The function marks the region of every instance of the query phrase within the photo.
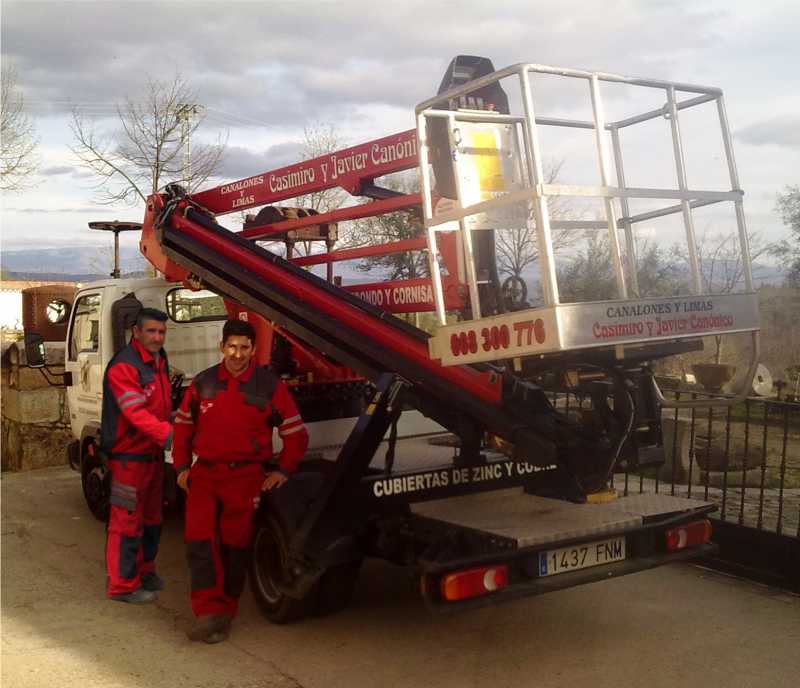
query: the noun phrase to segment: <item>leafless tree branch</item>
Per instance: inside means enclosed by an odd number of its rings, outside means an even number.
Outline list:
[[[0,187],[3,191],[20,192],[31,185],[31,178],[37,169],[38,163],[34,125],[24,110],[24,100],[17,88],[17,73],[13,64],[6,62],[2,67],[0,102]]]
[[[202,109],[196,106],[196,93],[179,74],[171,80],[149,78],[143,99],[137,100],[127,97],[117,106],[117,129],[110,132],[98,132],[94,121],[87,121],[80,109],[74,110],[71,125],[75,141],[71,149],[81,165],[96,175],[97,202],[105,204],[125,203],[132,204],[144,200],[170,182],[180,182],[191,192],[206,182],[218,167],[228,139],[220,136],[214,144],[197,143],[194,137],[204,120]],[[190,158],[186,154],[189,141],[192,145]]]

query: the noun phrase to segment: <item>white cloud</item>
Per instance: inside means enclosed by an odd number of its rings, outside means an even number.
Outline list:
[[[70,106],[79,104],[93,114],[112,115],[115,102],[138,93],[149,74],[170,77],[177,70],[192,81],[208,114],[208,134],[227,126],[232,132],[224,173],[234,179],[291,162],[304,125],[312,122],[333,123],[351,143],[413,127],[413,105],[433,94],[450,59],[458,53],[487,55],[497,67],[527,61],[720,86],[725,90],[728,115],[736,135],[737,156],[749,214],[771,218],[771,232],[783,230],[772,210],[771,193],[797,181],[799,91],[796,87],[796,28],[800,23],[800,4],[789,0],[749,3],[742,0],[613,0],[603,3],[567,0],[552,5],[516,0],[499,3],[408,0],[402,3],[322,2],[23,2],[3,0],[2,57],[14,59],[31,112],[37,116],[45,151],[41,185],[12,203],[4,199],[4,239],[44,241],[83,236],[71,220],[58,222],[57,208],[90,208],[92,186],[65,171],[74,162],[66,147],[70,140],[65,123]],[[98,218],[139,219],[141,209],[98,207]],[[552,91],[552,109],[574,107],[574,97],[565,91]],[[43,212],[9,214],[11,205]]]
[[[800,147],[800,116],[792,114],[775,117],[770,119],[752,124],[736,132],[736,138],[745,143],[758,146],[768,145],[777,146],[784,146],[796,148]]]

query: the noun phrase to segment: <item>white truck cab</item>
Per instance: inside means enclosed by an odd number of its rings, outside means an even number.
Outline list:
[[[132,322],[139,307],[157,308],[168,314],[165,350],[168,354],[172,380],[179,386],[179,376],[183,376],[183,385],[188,384],[194,375],[219,361],[219,345],[222,327],[227,316],[222,297],[208,291],[192,291],[179,284],[155,278],[138,279],[110,279],[87,284],[78,290],[70,313],[66,339],[65,368],[68,383],[66,391],[72,432],[74,439],[69,448],[70,465],[81,472],[84,492],[89,507],[96,516],[104,518],[107,507],[106,486],[106,469],[97,453],[100,428],[104,372],[113,355],[130,340]]]

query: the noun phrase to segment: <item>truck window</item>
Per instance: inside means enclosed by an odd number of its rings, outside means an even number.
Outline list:
[[[177,288],[167,292],[167,313],[173,321],[182,323],[219,320],[226,319],[227,315],[223,299],[218,295],[208,290],[193,291],[189,289]]]
[[[97,352],[99,348],[100,294],[90,294],[81,297],[77,300],[73,309],[73,316],[69,342],[69,359],[75,361],[80,352]]]

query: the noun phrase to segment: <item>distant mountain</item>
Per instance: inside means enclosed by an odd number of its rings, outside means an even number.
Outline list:
[[[786,278],[786,271],[779,266],[759,264],[755,262],[752,269],[754,282],[756,286],[778,286],[782,285]]]
[[[784,269],[779,266],[755,263],[752,266],[753,281],[756,288],[764,286],[781,286],[786,278],[786,273]],[[524,269],[522,275],[523,279],[528,283],[529,287],[536,285],[539,281],[539,273],[538,264],[533,264]],[[688,281],[688,270],[679,270],[679,275],[685,275]],[[609,265],[609,275],[611,269]]]
[[[70,279],[67,275],[85,277],[89,276],[94,279],[107,277],[113,268],[113,248],[105,246],[85,245],[65,248],[30,249],[3,251],[0,260],[0,265],[5,273],[21,273],[41,275],[47,275],[46,279]],[[145,266],[144,258],[136,247],[122,246],[120,250],[120,267],[123,272],[135,272],[144,271]]]
[[[3,280],[36,281],[46,282],[50,281],[57,282],[61,281],[86,283],[110,278],[110,274],[80,273],[47,272],[29,271],[13,271],[3,270]],[[148,276],[144,271],[138,271],[129,273],[122,272],[121,278],[135,278]]]
[[[4,274],[10,279],[60,280],[89,281],[108,277],[113,267],[113,250],[107,246],[84,245],[69,248],[47,249],[31,249],[3,251],[0,262]],[[121,271],[130,277],[139,274],[145,275],[146,263],[136,246],[122,246],[120,250]],[[786,275],[780,267],[756,263],[753,267],[754,284],[758,287],[768,285],[780,286]],[[369,282],[383,279],[379,270],[364,272],[356,270],[354,264],[338,263],[336,270],[346,284]],[[539,281],[538,266],[534,264],[524,270],[523,277],[532,289]],[[324,274],[323,268],[316,268],[316,274]]]

